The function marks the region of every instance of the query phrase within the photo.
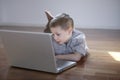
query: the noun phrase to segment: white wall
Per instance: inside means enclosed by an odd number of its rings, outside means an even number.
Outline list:
[[[2,11],[3,13],[2,8],[2,0],[0,0],[0,23],[2,23]]]
[[[3,0],[3,14],[4,12],[3,18],[3,22],[5,22],[5,24],[10,24],[27,25],[35,25],[37,26],[46,24],[47,20],[45,14],[44,15],[44,10],[49,10],[55,15],[59,13],[60,13],[64,12],[69,14],[73,17],[76,27],[87,28],[94,28],[111,29],[120,29],[120,0]],[[1,13],[0,15],[1,17]]]

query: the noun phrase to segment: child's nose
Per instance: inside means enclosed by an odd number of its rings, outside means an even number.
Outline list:
[[[60,39],[56,36],[54,36],[54,39],[57,41]]]

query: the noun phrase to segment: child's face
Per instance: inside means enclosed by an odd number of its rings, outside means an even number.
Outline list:
[[[50,29],[53,34],[53,36],[57,43],[58,42],[60,44],[62,44],[68,41],[72,34],[72,29],[71,28],[67,30],[63,30],[60,26],[58,26],[54,28],[50,28]]]

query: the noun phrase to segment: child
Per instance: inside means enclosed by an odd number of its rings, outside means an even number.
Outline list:
[[[81,32],[75,29],[74,30],[74,26],[73,19],[67,14],[63,13],[55,17],[50,16],[52,17],[50,18],[49,12],[46,12],[49,21],[47,25],[47,28],[45,30],[46,33],[47,31],[52,33],[53,35],[53,45],[55,52],[57,60],[58,59],[70,60],[78,62],[76,61],[78,61],[84,56],[86,56],[87,52],[87,46],[86,44],[85,35]]]

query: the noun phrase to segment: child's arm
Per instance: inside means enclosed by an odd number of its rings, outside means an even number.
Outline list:
[[[77,53],[70,54],[60,55],[56,55],[56,58],[59,59],[69,60],[79,62],[77,61],[81,61],[80,60],[83,55],[80,55],[82,54],[75,52]]]

